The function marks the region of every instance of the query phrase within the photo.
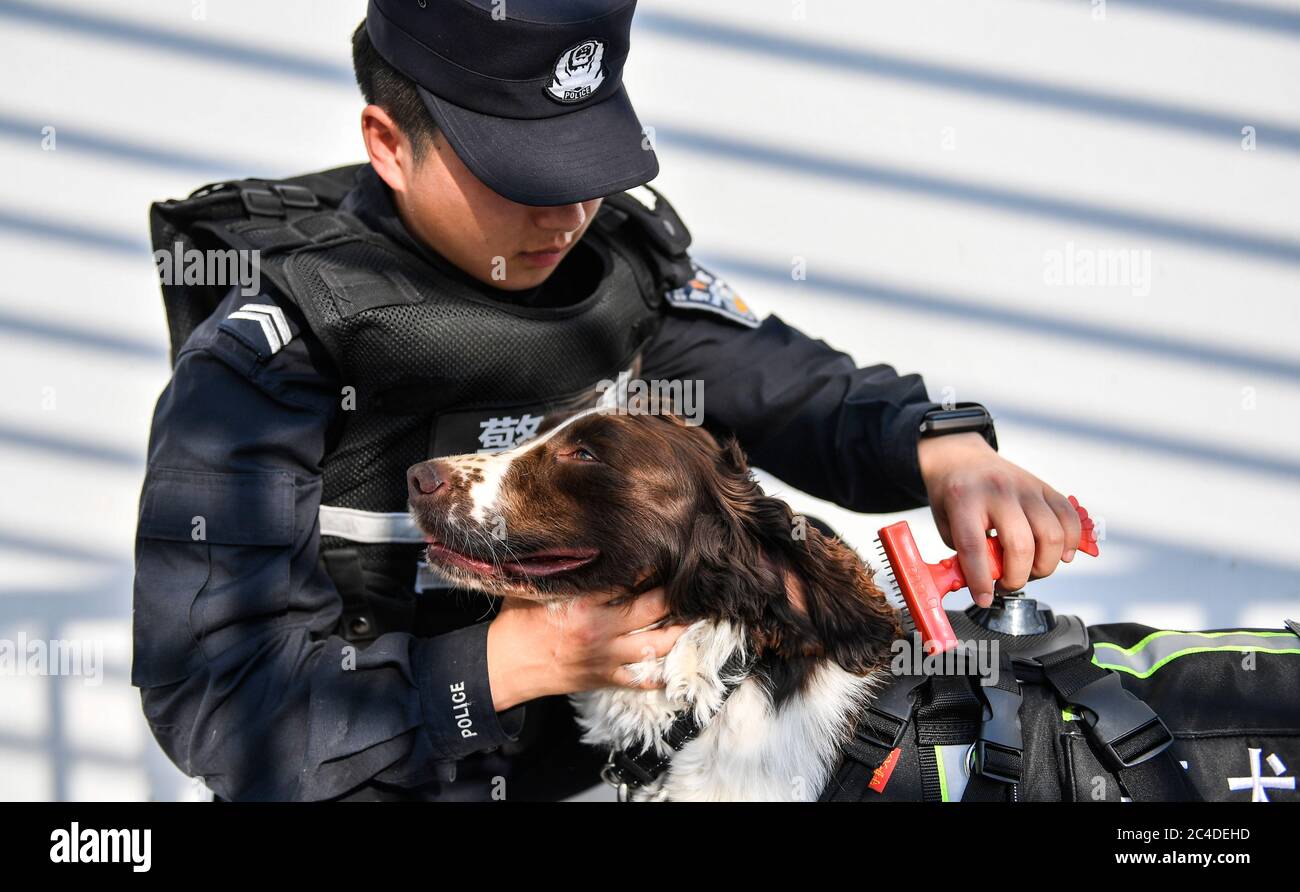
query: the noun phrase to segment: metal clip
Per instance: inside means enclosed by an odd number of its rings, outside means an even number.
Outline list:
[[[618,802],[629,802],[629,791],[628,784],[617,777],[615,762],[616,750],[611,748],[607,761],[600,771],[600,776],[603,782],[615,788]]]

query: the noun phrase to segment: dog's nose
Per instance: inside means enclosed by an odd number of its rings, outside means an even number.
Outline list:
[[[445,483],[444,477],[439,471],[435,462],[426,461],[413,466],[408,473],[409,489],[412,498],[431,495],[439,490]]]

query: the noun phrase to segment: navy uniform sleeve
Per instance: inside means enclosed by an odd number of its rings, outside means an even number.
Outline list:
[[[664,323],[643,356],[642,378],[702,380],[705,423],[714,433],[734,433],[754,464],[807,493],[860,512],[889,512],[924,506],[928,501],[917,459],[918,430],[924,413],[940,404],[930,401],[922,378],[917,374],[901,375],[884,363],[858,369],[851,357],[771,316],[753,327],[726,319],[726,314],[674,309],[666,314]]]
[[[156,739],[178,767],[227,799],[319,800],[340,795],[372,779],[398,786],[415,786],[437,778],[440,764],[500,745],[519,733],[523,708],[495,713],[486,666],[486,623],[428,639],[390,632],[361,649],[332,634],[343,607],[340,596],[319,562],[320,467],[341,391],[327,362],[290,314],[266,297],[232,296],[189,338],[155,411],[137,532],[132,683],[140,688],[146,715]]]

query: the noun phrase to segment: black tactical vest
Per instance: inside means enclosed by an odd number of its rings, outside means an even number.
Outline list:
[[[658,196],[653,209],[625,193],[607,198],[583,240],[608,260],[598,284],[587,296],[567,306],[540,310],[490,298],[338,208],[363,166],[357,165],[278,181],[248,180],[207,185],[184,200],[155,203],[150,210],[154,250],[257,250],[261,270],[280,296],[297,308],[334,363],[341,383],[339,424],[322,467],[321,558],[345,601],[338,633],[360,643],[394,629],[432,636],[483,618],[485,601],[467,593],[417,598],[417,593],[450,586],[422,561],[422,540],[407,512],[406,469],[427,457],[503,449],[530,438],[569,414],[595,404],[601,384],[638,371],[640,351],[661,324],[665,293],[690,281],[689,234],[665,200]],[[226,296],[226,287],[163,284],[173,360],[190,334]]]

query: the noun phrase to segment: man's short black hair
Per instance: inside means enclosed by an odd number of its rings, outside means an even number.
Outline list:
[[[380,55],[371,42],[364,19],[352,35],[352,53],[355,77],[365,101],[379,106],[385,110],[411,142],[413,152],[417,161],[421,160],[428,148],[432,146],[437,127],[419,95],[413,82],[395,69]]]

